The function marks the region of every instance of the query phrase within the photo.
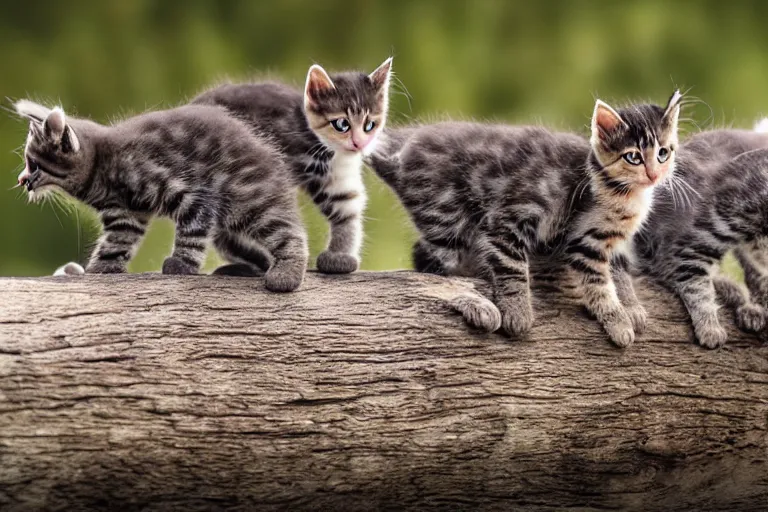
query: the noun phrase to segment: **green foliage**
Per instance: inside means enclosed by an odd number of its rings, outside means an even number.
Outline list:
[[[62,104],[66,110],[104,122],[144,110],[180,104],[206,86],[222,78],[244,79],[269,73],[301,85],[310,63],[319,62],[331,69],[357,68],[372,69],[391,53],[395,55],[394,69],[413,98],[395,94],[392,104],[394,121],[427,120],[446,116],[545,124],[564,129],[585,130],[596,95],[609,101],[645,98],[664,101],[677,84],[705,101],[688,112],[702,125],[750,125],[768,106],[763,87],[768,81],[768,35],[763,26],[768,14],[768,3],[757,1],[541,1],[469,0],[465,1],[361,0],[201,1],[100,0],[71,2],[2,0],[0,23],[0,94],[14,99],[28,96]],[[68,260],[83,260],[99,231],[91,213],[80,207],[72,213],[49,206],[28,205],[19,190],[11,190],[22,159],[12,152],[24,142],[26,125],[10,115],[0,117],[0,162],[5,184],[0,187],[0,275],[44,275]],[[373,176],[367,176],[370,193],[363,267],[369,269],[408,267],[413,231],[391,192]],[[172,230],[168,221],[156,222],[132,267],[134,271],[157,270],[170,247]],[[327,228],[313,206],[303,201],[314,255],[324,244]]]

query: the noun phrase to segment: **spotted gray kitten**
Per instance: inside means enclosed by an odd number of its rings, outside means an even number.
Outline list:
[[[361,174],[363,156],[373,150],[378,135],[385,125],[388,111],[388,95],[392,62],[390,58],[369,75],[359,72],[347,72],[330,75],[319,65],[313,65],[309,70],[303,94],[299,89],[280,83],[232,84],[219,86],[193,99],[194,104],[221,105],[250,125],[259,134],[267,136],[279,146],[295,177],[330,222],[330,240],[326,249],[317,258],[317,269],[325,273],[349,273],[358,269],[363,235],[363,214],[367,200]]]
[[[295,188],[277,150],[251,132],[247,126],[217,107],[191,106],[144,114],[107,126],[83,119],[68,118],[60,108],[50,109],[24,99],[15,104],[17,112],[31,123],[25,149],[25,168],[17,179],[34,202],[49,192],[61,191],[97,209],[105,230],[87,266],[87,271],[94,273],[121,273],[134,254],[152,216],[168,216],[176,222],[176,235],[173,254],[163,262],[164,274],[193,274],[199,271],[209,239],[224,257],[239,264],[268,269],[265,276],[266,287],[271,291],[286,292],[297,289],[302,282],[308,257],[307,242],[298,211]]]
[[[704,347],[717,348],[727,341],[727,333],[718,320],[719,298],[722,303],[735,309],[737,324],[746,331],[759,331],[765,328],[768,302],[768,276],[765,272],[768,239],[768,134],[737,130],[716,130],[695,135],[682,145],[678,158],[675,179],[657,193],[655,206],[645,226],[634,238],[635,263],[639,272],[650,276],[676,293],[683,301],[691,317],[696,338]],[[736,254],[744,268],[746,284],[759,303],[752,303],[747,290],[719,272],[719,263],[724,254],[731,249],[736,249]]]
[[[653,105],[639,105],[617,110],[598,100],[593,114],[591,142],[575,134],[555,133],[540,127],[516,127],[470,123],[444,123],[408,129],[384,139],[369,164],[397,193],[422,235],[412,251],[416,270],[446,275],[468,275],[480,277],[489,283],[506,332],[523,336],[533,324],[529,279],[529,257],[556,255],[564,260],[583,293],[584,304],[604,327],[613,343],[627,347],[646,324],[646,314],[635,295],[630,277],[625,270],[625,243],[642,224],[651,209],[653,191],[674,169],[680,95],[676,91],[665,108]],[[454,305],[471,323],[489,331],[499,326],[486,304],[464,298]]]

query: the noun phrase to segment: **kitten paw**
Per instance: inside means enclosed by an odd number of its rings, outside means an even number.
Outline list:
[[[642,305],[638,304],[625,308],[630,318],[634,333],[637,334],[644,332],[647,326],[648,316],[645,309]]]
[[[265,274],[265,286],[269,291],[281,293],[291,292],[297,290],[303,282],[306,266],[306,262],[302,261],[281,260],[275,263]]]
[[[242,263],[237,263],[233,264],[229,264],[218,267],[212,273],[212,275],[230,276],[237,277],[258,277],[264,275],[263,270],[255,266]]]
[[[70,262],[65,265],[57,268],[53,275],[54,276],[64,276],[83,275],[85,274],[85,270],[82,266],[74,262]]]
[[[502,319],[501,314],[497,307],[489,300],[479,295],[473,295],[467,294],[456,297],[450,301],[449,305],[463,316],[465,320],[468,324],[485,332],[494,332],[501,327]]]
[[[603,327],[608,335],[613,344],[620,348],[626,348],[633,344],[635,339],[635,332],[633,326],[633,321],[626,311],[622,310],[603,322]]]
[[[714,349],[725,345],[727,338],[727,332],[716,320],[713,322],[708,322],[707,324],[695,329],[695,333],[700,345],[707,348]]]
[[[746,304],[736,308],[736,322],[739,328],[745,331],[752,332],[758,332],[763,330],[766,326],[766,314],[768,314],[764,308],[755,304]]]
[[[359,266],[359,262],[357,258],[350,254],[338,252],[334,252],[326,250],[319,254],[316,264],[318,272],[329,274],[343,274],[355,272]]]
[[[531,303],[527,296],[522,296],[517,299],[503,298],[498,304],[502,317],[502,327],[510,335],[523,338],[529,332],[533,325],[534,319],[534,315]]]
[[[198,273],[198,267],[190,264],[176,257],[171,256],[165,259],[162,268],[162,274],[171,275],[194,275]]]
[[[124,262],[115,262],[97,261],[88,265],[86,269],[86,273],[91,274],[122,274],[127,272],[127,270]]]

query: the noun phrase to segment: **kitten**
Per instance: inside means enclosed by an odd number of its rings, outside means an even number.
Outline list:
[[[386,124],[392,57],[370,74],[348,72],[329,75],[320,65],[313,65],[309,70],[303,92],[290,86],[279,83],[223,85],[204,93],[193,100],[193,104],[221,105],[251,126],[258,134],[266,136],[278,144],[296,179],[330,222],[330,240],[326,249],[317,258],[317,269],[325,273],[349,273],[358,269],[363,235],[363,214],[367,200],[361,174],[363,156],[373,151],[378,135]]]
[[[392,131],[368,160],[370,165],[399,196],[422,235],[412,251],[416,270],[446,275],[472,275],[488,281],[506,332],[523,336],[533,324],[529,282],[529,258],[553,254],[563,259],[583,292],[584,303],[618,346],[627,347],[646,324],[646,314],[635,295],[626,267],[625,243],[642,224],[650,211],[654,188],[673,172],[676,149],[680,94],[676,91],[665,108],[653,105],[639,105],[617,110],[597,100],[592,121],[591,141],[573,134],[555,133],[539,127],[516,127],[470,123],[445,123]],[[467,301],[455,305],[469,322],[487,330],[495,327],[492,322],[483,325],[481,320],[491,318],[483,304]]]
[[[191,106],[144,114],[107,126],[83,119],[67,117],[60,108],[50,109],[23,99],[15,104],[18,114],[31,122],[25,149],[25,168],[17,179],[27,189],[30,200],[35,201],[54,191],[63,192],[95,208],[100,214],[104,232],[87,266],[88,273],[122,273],[134,253],[153,215],[170,216],[176,222],[176,238],[172,256],[163,261],[164,274],[197,274],[205,254],[206,244],[210,239],[224,257],[239,264],[268,269],[265,276],[266,288],[283,293],[297,289],[302,282],[308,257],[306,237],[299,216],[295,187],[277,150],[270,144],[254,135],[247,126],[217,107]],[[62,273],[79,273],[69,269],[62,269]]]
[[[683,144],[678,155],[676,177],[657,194],[654,209],[645,226],[635,237],[633,244],[636,269],[669,288],[681,298],[691,317],[695,335],[700,344],[709,348],[721,347],[727,340],[727,333],[718,320],[718,300],[735,309],[737,325],[745,331],[759,331],[765,328],[768,302],[768,280],[762,270],[768,231],[768,134],[739,130],[716,130],[695,135]],[[745,279],[749,289],[761,304],[752,304],[747,290],[719,272],[719,263],[724,254],[730,249],[736,249],[736,254],[745,271]]]

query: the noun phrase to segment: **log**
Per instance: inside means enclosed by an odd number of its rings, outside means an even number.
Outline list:
[[[379,510],[383,509],[508,510],[765,510],[768,499],[768,348],[754,337],[737,331],[724,311],[732,336],[725,349],[710,351],[694,345],[689,321],[677,300],[654,286],[638,282],[638,294],[649,310],[649,329],[627,350],[616,349],[569,295],[544,286],[535,288],[537,323],[528,341],[472,331],[444,302],[478,283],[403,272],[362,272],[347,276],[309,275],[299,293],[269,294],[260,279],[144,275],[0,279],[0,510]]]

